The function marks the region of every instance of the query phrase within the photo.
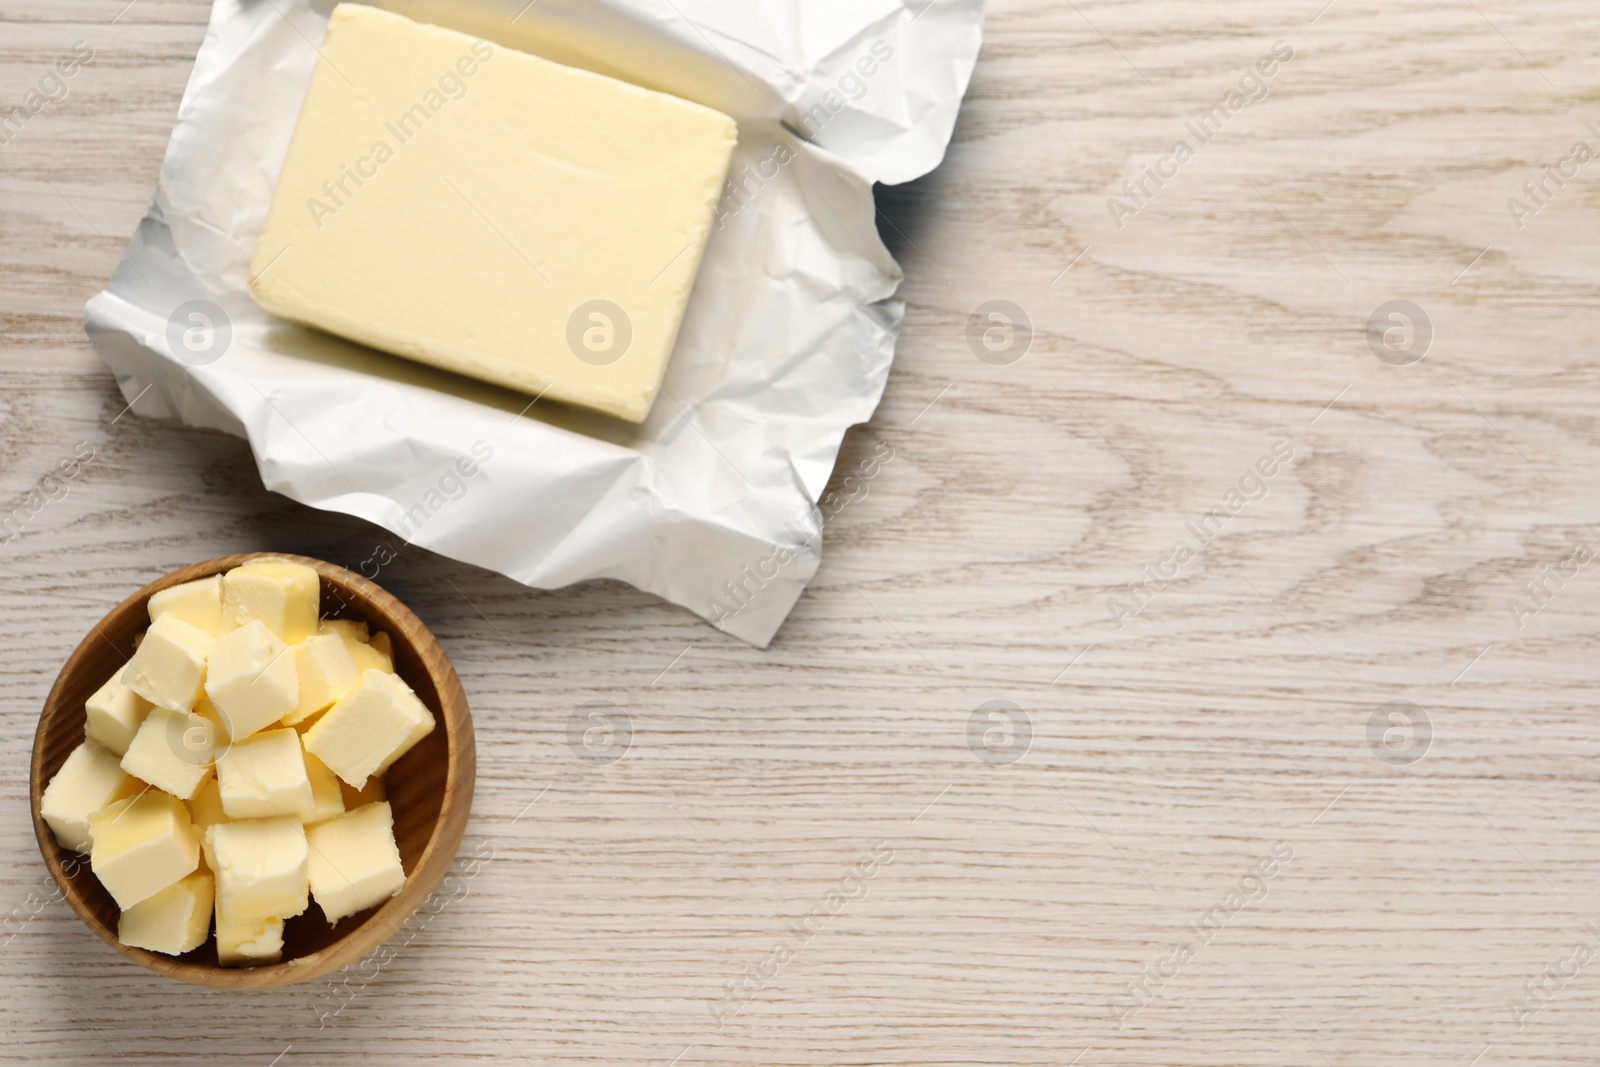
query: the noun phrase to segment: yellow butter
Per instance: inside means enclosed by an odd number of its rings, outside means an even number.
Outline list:
[[[287,645],[294,645],[317,632],[320,598],[320,580],[315,570],[308,566],[287,561],[263,560],[240,566],[226,573],[222,580],[222,606],[221,629],[224,634],[253,620],[260,621]]]
[[[330,924],[371,907],[397,894],[404,885],[405,876],[394,836],[392,814],[389,803],[377,802],[335,817],[308,830],[310,891]]]
[[[146,606],[152,623],[161,615],[171,614],[203,632],[215,636],[220,632],[222,612],[222,578],[219,574],[170,587],[152,595]]]
[[[697,104],[509,49],[364,5],[342,4],[335,8],[250,270],[251,292],[268,311],[408,358],[508,387],[642,422],[657,395],[712,225],[738,131],[732,118]]]
[[[435,727],[434,716],[398,676],[367,669],[356,686],[322,716],[304,736],[304,749],[318,758],[347,783],[359,791],[370,776],[382,773]]]
[[[62,846],[78,852],[88,852],[90,848],[90,820],[93,815],[114,801],[133,795],[144,787],[122,769],[117,755],[93,741],[86,740],[73,751],[46,787],[41,798],[40,813]]]
[[[199,864],[199,836],[182,801],[153,787],[137,795],[108,805],[90,818],[91,870],[121,909],[128,909],[194,872]]]
[[[201,869],[120,913],[117,938],[124,944],[170,955],[179,955],[198,947],[205,942],[210,930],[213,908],[214,886],[212,877]]]
[[[120,756],[125,753],[136,732],[154,705],[123,685],[119,676],[113,676],[85,702],[86,717],[85,730],[87,740],[92,740]]]

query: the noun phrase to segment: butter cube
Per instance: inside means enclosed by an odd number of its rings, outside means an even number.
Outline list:
[[[311,817],[315,808],[314,796],[297,732],[289,727],[261,732],[234,743],[217,759],[217,776],[222,807],[229,819],[263,819],[280,816],[303,822]]]
[[[210,775],[214,756],[215,734],[213,725],[202,716],[194,713],[157,708],[150,713],[141,725],[121,762],[122,770],[181,799],[190,799],[198,786]]]
[[[434,728],[434,717],[399,677],[369,669],[363,673],[355,688],[333,705],[304,736],[305,749],[331,768],[345,782],[359,790],[371,775],[383,772]]]
[[[191,820],[202,837],[206,829],[213,825],[229,821],[222,804],[217,780],[213,775],[201,783],[188,801],[188,808]]]
[[[305,820],[308,827],[327,820],[346,811],[343,792],[344,786],[335,774],[313,755],[304,752],[304,761],[313,796],[313,809],[311,815]]]
[[[90,817],[112,802],[138,793],[143,786],[122,770],[117,755],[95,742],[87,740],[71,752],[60,769],[47,785],[41,799],[40,812],[61,846],[81,853],[90,851]]]
[[[125,910],[150,897],[194,872],[199,864],[200,841],[183,803],[177,797],[153,788],[136,796],[111,803],[90,818],[90,868],[120,908]]]
[[[153,705],[123,684],[115,674],[86,701],[86,738],[94,741],[120,756],[126,752],[129,743]]]
[[[389,673],[393,672],[392,645],[386,633],[370,636],[367,624],[357,620],[331,619],[322,621],[319,633],[338,635],[355,663],[358,673],[371,668]],[[381,648],[375,643],[381,638]]]
[[[642,423],[656,397],[714,220],[738,130],[732,118],[698,104],[506,48],[366,5],[342,4],[334,8],[249,273],[252,294],[268,311],[419,362]],[[342,174],[382,174],[356,185]]]
[[[208,874],[199,870],[121,912],[117,938],[124,944],[170,955],[180,955],[204,944],[210,930],[214,897],[213,878]]]
[[[204,837],[206,861],[217,880],[217,921],[219,929],[272,918],[281,919],[301,914],[308,904],[307,843],[305,832],[297,820],[279,817],[222,823],[208,827]]]
[[[205,691],[219,712],[230,738],[236,742],[263,728],[276,723],[298,705],[298,677],[295,656],[287,645],[260,620],[252,619],[219,637],[212,647],[207,666]]]
[[[214,638],[172,614],[163,614],[151,624],[119,679],[137,694],[159,707],[186,712],[190,711],[199,695],[206,671],[206,660]]]
[[[360,912],[398,894],[406,880],[394,835],[391,807],[385,802],[377,802],[336,817],[311,828],[307,833],[310,851],[309,872],[311,892],[331,925],[342,918]]]
[[[222,629],[224,633],[252,621],[260,621],[286,644],[294,645],[317,632],[320,601],[320,580],[315,570],[306,565],[282,561],[260,561],[243,565],[224,574],[222,588]]]
[[[352,643],[367,643],[369,639],[369,630],[365,621],[339,618],[320,619],[318,630],[318,634],[336,634],[348,645]]]
[[[199,630],[214,637],[220,632],[222,612],[222,579],[219,574],[170,587],[152,595],[147,606],[152,624],[163,614],[171,614]]]
[[[219,963],[223,966],[253,966],[278,962],[282,954],[284,922],[282,918],[266,918],[243,921],[223,926],[219,909],[216,936]]]
[[[340,780],[340,787],[345,811],[351,811],[374,802],[386,800],[387,796],[383,775],[373,775],[359,791]]]
[[[359,679],[359,671],[344,642],[338,635],[329,633],[309,637],[294,647],[299,685],[299,700],[296,708],[284,717],[283,724],[292,726],[325,709],[351,689]]]
[[[371,644],[361,643],[353,647],[347,646],[358,671],[376,670],[387,674],[393,672],[393,661],[390,653],[379,647]]]

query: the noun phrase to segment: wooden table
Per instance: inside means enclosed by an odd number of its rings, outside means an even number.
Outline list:
[[[829,525],[823,569],[771,649],[757,652],[632,589],[604,582],[548,593],[409,549],[381,578],[433,626],[461,669],[480,731],[479,790],[463,856],[483,858],[381,968],[267,994],[223,995],[162,981],[117,958],[44,890],[26,807],[27,758],[37,709],[60,663],[92,621],[139,584],[198,557],[269,547],[359,564],[384,532],[265,493],[243,442],[130,417],[79,321],[145,208],[208,10],[203,2],[0,0],[0,101],[10,107],[79,39],[95,49],[67,94],[0,149],[1,487],[13,502],[80,446],[94,457],[0,552],[4,704],[0,1055],[8,1063],[296,1063],[1342,1065],[1594,1064],[1600,1049],[1600,806],[1594,800],[1600,631],[1600,521],[1600,161],[1576,161],[1575,141],[1600,152],[1600,9],[1587,0],[1246,0],[1210,2],[999,0],[949,158],[930,178],[881,193],[884,235],[906,268],[907,323],[883,407],[846,445],[846,465],[887,444],[895,455]],[[633,744],[615,763],[580,759],[566,739],[570,717],[596,699],[627,709]],[[1030,331],[972,315],[993,299],[1023,308]]]

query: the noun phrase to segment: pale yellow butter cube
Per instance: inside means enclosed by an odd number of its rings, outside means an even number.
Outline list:
[[[121,761],[122,770],[181,799],[187,800],[210,774],[214,758],[215,732],[213,724],[199,714],[156,708],[145,718]]]
[[[138,792],[143,786],[123,771],[117,755],[93,741],[86,741],[71,752],[60,769],[47,785],[41,797],[40,813],[62,846],[81,853],[90,851],[90,818],[107,805]]]
[[[217,776],[222,807],[229,819],[262,819],[280,816],[303,822],[311,818],[316,806],[298,733],[290,727],[260,732],[234,743],[217,759]]]
[[[294,645],[317,632],[320,601],[320,580],[315,570],[305,565],[283,561],[260,561],[243,565],[223,575],[222,629],[224,633],[253,621],[260,621],[287,645]]]
[[[228,967],[255,966],[279,962],[282,953],[284,922],[282,918],[265,918],[242,921],[228,925],[221,924],[220,910],[216,934],[218,959],[220,964]]]
[[[406,878],[394,836],[391,807],[386,802],[377,802],[349,812],[312,827],[307,833],[310,853],[309,872],[311,892],[330,924],[373,906],[399,893]]]
[[[268,311],[416,361],[642,423],[655,400],[711,230],[738,132],[733,118],[694,103],[363,5],[342,4],[334,8],[249,273],[252,294]]]
[[[217,922],[219,928],[270,918],[285,919],[302,913],[307,905],[308,884],[306,835],[299,821],[285,818],[270,818],[221,823],[207,828],[204,837],[205,859],[217,881]]]
[[[298,675],[295,656],[290,648],[260,620],[251,620],[224,634],[214,642],[208,662],[205,691],[219,712],[230,739],[237,742],[262,729],[278,722],[298,705]]]
[[[120,908],[125,910],[150,897],[194,872],[201,861],[199,836],[182,801],[160,790],[150,789],[136,796],[114,802],[90,817],[91,870]]]
[[[364,643],[349,649],[353,659],[359,671],[376,670],[386,674],[393,672],[393,663],[391,655],[372,645]]]
[[[170,955],[178,955],[192,950],[204,943],[210,930],[214,897],[213,878],[202,870],[197,871],[122,912],[118,923],[118,939],[124,944]]]
[[[365,621],[340,618],[328,618],[319,621],[318,634],[337,634],[347,645],[353,643],[367,643],[369,639],[369,630]]]
[[[154,705],[125,686],[118,676],[113,676],[86,701],[85,738],[94,741],[120,756],[125,753],[139,727]]]
[[[172,614],[164,614],[152,623],[120,677],[123,684],[156,706],[186,712],[190,711],[201,692],[206,673],[207,656],[213,643],[214,638]]]
[[[170,587],[152,595],[147,606],[152,624],[163,614],[171,614],[199,630],[214,637],[220,632],[222,612],[222,579],[220,574]]]
[[[398,676],[367,669],[353,689],[331,707],[304,736],[305,749],[317,757],[347,783],[359,790],[371,775],[383,772],[434,728],[434,716]]]
[[[296,708],[283,718],[285,725],[295,725],[331,705],[354,686],[359,677],[359,671],[342,638],[332,633],[312,636],[294,646],[299,686],[299,699]]]
[[[393,673],[392,645],[387,635],[380,631],[377,635],[369,635],[367,624],[358,620],[332,619],[322,621],[319,633],[338,635],[354,662],[359,673],[370,668]],[[376,645],[381,637],[382,648]]]
[[[305,765],[313,796],[313,810],[306,822],[308,827],[327,820],[346,811],[343,791],[345,787],[335,774],[311,753],[303,753]]]

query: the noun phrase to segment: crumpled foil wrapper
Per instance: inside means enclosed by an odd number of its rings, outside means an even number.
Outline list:
[[[135,412],[247,437],[265,486],[308,505],[357,515],[416,545],[544,589],[600,577],[619,579],[689,609],[743,640],[765,647],[818,567],[823,519],[817,507],[847,428],[868,419],[882,396],[904,307],[893,297],[902,275],[876,232],[872,182],[902,183],[930,171],[942,158],[980,46],[983,0],[472,0],[383,3],[402,14],[701,102],[739,120],[739,148],[661,393],[647,422],[638,427],[437,371],[271,317],[248,296],[247,273],[332,8],[326,0],[217,0],[184,97],[153,202],[112,279],[86,306],[86,330]]]

